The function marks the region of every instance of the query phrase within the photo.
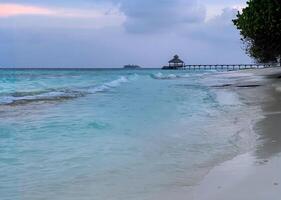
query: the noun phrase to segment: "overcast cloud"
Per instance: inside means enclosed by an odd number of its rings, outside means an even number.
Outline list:
[[[131,0],[50,0],[46,1],[32,0],[0,0],[0,66],[13,67],[120,67],[125,64],[132,63],[148,67],[162,67],[173,54],[178,54],[188,63],[246,63],[250,61],[243,51],[238,32],[234,27],[231,22],[238,10],[244,6],[245,1],[239,0]]]

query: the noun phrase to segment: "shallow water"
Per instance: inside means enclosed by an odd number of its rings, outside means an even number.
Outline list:
[[[202,79],[213,72],[201,72],[146,70],[0,70],[0,199],[10,200],[23,199],[93,199],[97,200],[112,199],[152,199],[154,195],[165,192],[173,188],[182,188],[194,185],[211,166],[227,157],[239,153],[243,146],[247,146],[251,139],[243,137],[242,132],[246,132],[250,122],[237,117],[246,108],[237,97],[232,98],[233,94],[225,95],[232,104],[226,104],[221,101],[221,96],[202,83]]]

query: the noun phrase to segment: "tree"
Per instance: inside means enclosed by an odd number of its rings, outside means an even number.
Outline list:
[[[242,13],[238,12],[237,18],[233,20],[234,24],[240,32],[243,41],[246,46],[246,52],[258,62],[278,62],[278,59],[281,64],[281,0],[248,0],[247,5],[242,11]]]

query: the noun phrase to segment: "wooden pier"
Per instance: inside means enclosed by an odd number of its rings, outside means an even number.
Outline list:
[[[259,69],[275,67],[278,65],[274,64],[196,64],[192,65],[190,64],[188,65],[184,65],[180,67],[174,67],[172,68],[168,66],[163,67],[163,69],[170,70],[170,69],[183,70],[229,70],[233,71],[236,70],[255,69]]]

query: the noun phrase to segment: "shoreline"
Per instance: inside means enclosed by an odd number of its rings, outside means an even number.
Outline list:
[[[281,130],[281,104],[281,85],[278,79],[281,74],[281,68],[274,70],[249,70],[195,74],[161,74],[154,77],[149,73],[149,82],[140,82],[131,89],[140,88],[145,84],[155,82],[159,79],[157,87],[152,90],[157,95],[161,89],[173,88],[169,91],[174,91],[174,87],[167,87],[166,82],[176,83],[181,89],[179,93],[185,92],[187,87],[199,86],[200,94],[196,90],[182,94],[194,95],[192,99],[201,94],[208,106],[197,112],[199,117],[192,121],[186,121],[187,108],[187,104],[181,104],[176,111],[185,111],[182,118],[165,117],[166,121],[176,120],[181,122],[173,126],[161,124],[151,131],[159,134],[139,142],[139,138],[130,138],[126,140],[127,135],[120,140],[122,145],[117,145],[112,147],[122,150],[121,154],[109,151],[112,155],[125,164],[126,169],[122,166],[113,167],[110,171],[103,170],[103,166],[97,168],[97,174],[91,174],[91,167],[94,160],[100,158],[92,155],[92,151],[99,152],[100,148],[88,149],[83,145],[86,140],[78,134],[83,130],[87,140],[90,136],[87,127],[91,130],[98,131],[92,141],[95,145],[97,138],[105,147],[108,141],[96,136],[112,132],[112,126],[104,113],[105,106],[100,110],[98,105],[105,105],[105,102],[120,101],[118,105],[128,105],[131,111],[125,114],[131,116],[136,114],[134,108],[136,104],[129,104],[127,98],[131,101],[136,97],[135,93],[126,91],[123,99],[117,95],[113,95],[108,99],[97,98],[93,100],[90,95],[77,101],[70,101],[66,104],[54,104],[58,107],[47,113],[49,102],[45,104],[41,102],[15,106],[2,112],[3,126],[10,123],[9,118],[17,130],[26,130],[27,134],[33,135],[32,129],[25,129],[15,123],[31,123],[32,127],[37,127],[45,133],[53,133],[53,129],[45,129],[45,119],[52,119],[48,123],[65,138],[64,130],[60,128],[72,123],[76,128],[71,132],[74,138],[68,136],[77,145],[81,144],[81,152],[88,158],[79,166],[85,168],[87,176],[83,177],[72,176],[72,179],[78,181],[62,184],[61,188],[55,188],[56,195],[52,196],[56,198],[76,198],[69,195],[68,191],[75,191],[77,185],[85,191],[85,196],[99,195],[101,199],[112,197],[116,195],[125,199],[134,199],[189,200],[217,200],[221,199],[246,200],[259,200],[258,196],[248,196],[254,194],[257,190],[266,195],[275,195],[270,200],[277,200],[280,195],[281,178],[277,177],[281,167],[281,159],[278,154],[281,150],[281,139],[276,133],[276,129]],[[89,101],[95,110],[96,115],[86,112],[86,117],[68,118],[65,112],[74,113],[77,106],[81,109],[74,115],[79,117],[82,111],[89,111]],[[42,196],[49,196],[44,189],[49,185],[57,184],[64,180],[65,176],[57,182],[50,182],[46,180],[42,191]],[[70,166],[76,165],[77,156],[72,161],[61,159],[60,163]],[[123,112],[123,106],[119,107],[112,106],[108,111],[112,110]],[[192,133],[202,133],[203,137],[192,139]],[[46,141],[45,135],[50,135],[49,141],[58,140],[51,134],[44,134],[43,140]],[[56,126],[56,119],[63,119],[63,126]],[[126,178],[129,173],[134,179],[131,184]],[[146,90],[140,90],[143,97],[151,92]],[[56,172],[55,167],[45,164],[52,172]],[[6,138],[10,138],[12,134],[7,127]],[[168,139],[164,138],[174,132],[179,132]],[[124,152],[129,152],[128,157],[123,161]],[[100,182],[95,182],[95,176],[101,177]],[[81,172],[72,169],[64,167],[71,172]],[[196,83],[189,82],[190,77],[195,79]],[[33,195],[31,190],[26,190],[26,194]],[[112,81],[105,81],[115,85],[116,79]],[[101,116],[106,120],[101,120],[96,116]],[[73,119],[81,121],[73,124]],[[127,130],[135,130],[130,125]],[[143,147],[148,147],[148,151],[143,151]],[[70,155],[62,153],[62,158]],[[87,161],[94,156],[92,163]],[[32,166],[37,166],[38,162],[34,162]],[[76,148],[70,150],[76,153]],[[244,193],[236,194],[238,190]],[[106,190],[94,189],[99,187]],[[249,192],[247,199],[244,195]],[[34,109],[39,105],[41,109]],[[81,119],[91,119],[95,119],[82,121]],[[126,149],[121,148],[129,144]],[[183,148],[174,148],[178,145]],[[193,148],[184,148],[189,145]],[[158,99],[163,99],[162,94]],[[127,163],[127,159],[133,163]],[[131,151],[132,146],[135,153]],[[131,188],[127,186],[138,186]],[[34,119],[39,120],[33,123]],[[121,122],[116,121],[115,125]],[[57,116],[53,121],[53,116]],[[105,139],[113,140],[109,137]],[[33,154],[27,155],[33,157]],[[150,111],[147,116],[151,115]],[[141,164],[139,168],[137,164]]]
[[[236,76],[242,76],[243,78],[235,81],[228,85],[222,86],[228,90],[234,92],[238,95],[243,103],[249,106],[260,106],[262,113],[262,119],[258,120],[254,126],[257,137],[257,142],[252,150],[246,153],[237,156],[230,160],[224,162],[213,168],[194,189],[193,199],[198,200],[261,200],[268,199],[275,200],[279,200],[281,195],[281,175],[280,171],[281,165],[281,136],[278,134],[281,129],[281,83],[279,79],[281,75],[281,67],[274,69],[245,70],[236,72]]]

